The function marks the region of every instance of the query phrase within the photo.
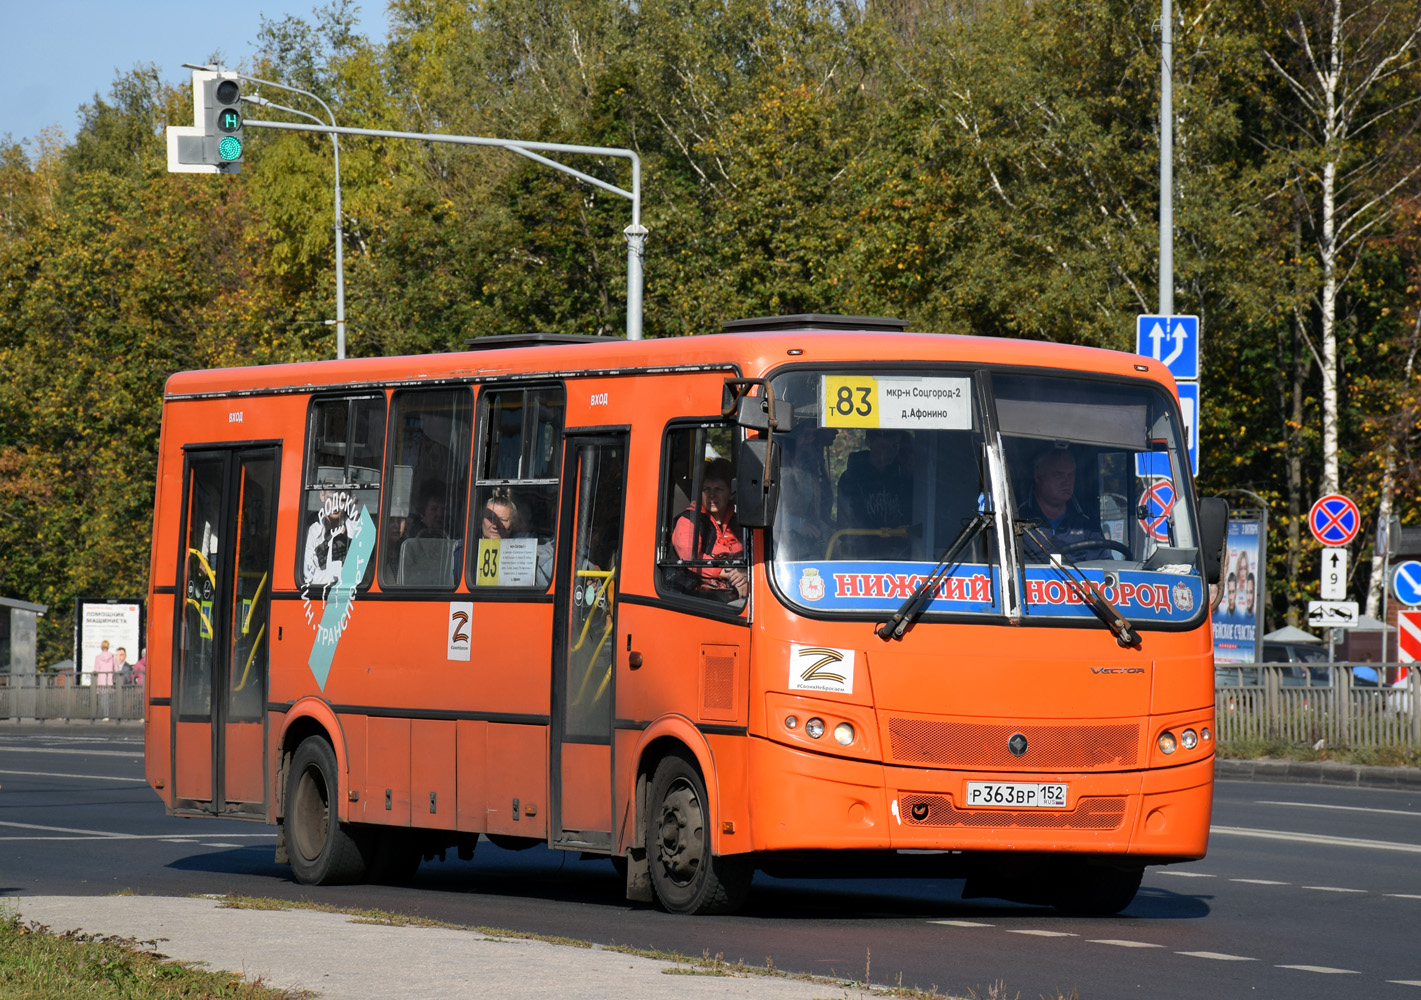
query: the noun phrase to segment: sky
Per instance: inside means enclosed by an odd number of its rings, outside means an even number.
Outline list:
[[[190,71],[182,68],[183,63],[205,63],[216,51],[228,67],[250,62],[262,19],[279,20],[292,14],[313,22],[312,10],[328,5],[329,0],[222,0],[0,0],[0,140],[8,133],[15,142],[33,138],[46,126],[58,125],[71,140],[78,127],[78,110],[98,94],[106,98],[117,75],[141,65],[157,63],[163,80],[182,86],[190,82]],[[360,32],[383,42],[388,28],[384,0],[358,0]]]

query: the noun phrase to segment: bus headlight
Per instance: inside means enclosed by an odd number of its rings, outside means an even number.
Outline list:
[[[808,720],[805,724],[805,732],[812,738],[817,740],[823,736],[825,729],[825,725],[822,719],[815,717]]]
[[[789,715],[784,719],[784,724],[787,729],[792,731],[798,728],[799,721],[796,715]]]
[[[1211,731],[1208,727],[1203,727],[1202,732],[1202,739],[1207,742],[1211,740],[1212,736]]]
[[[1196,733],[1193,729],[1185,729],[1181,735],[1181,744],[1185,750],[1190,750],[1194,749],[1198,742],[1198,737]]]
[[[840,745],[849,746],[854,742],[855,734],[853,726],[846,722],[841,722],[835,727],[834,734],[835,739]]]
[[[1176,738],[1172,732],[1166,731],[1161,733],[1158,739],[1158,747],[1161,752],[1166,755],[1170,755],[1174,753],[1178,746]]]

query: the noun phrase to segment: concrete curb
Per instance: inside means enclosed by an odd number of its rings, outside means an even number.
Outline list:
[[[1216,759],[1215,776],[1217,780],[1287,782],[1405,790],[1421,790],[1421,769],[1355,765],[1326,762],[1306,762],[1263,759],[1251,760],[1225,759]]]
[[[56,933],[78,930],[155,943],[158,951],[172,959],[237,973],[276,988],[315,991],[322,1000],[477,1000],[516,997],[531,1000],[623,1000],[629,996],[644,1000],[873,1000],[875,992],[850,983],[761,975],[710,975],[668,961],[592,947],[578,947],[538,940],[491,937],[473,929],[378,925],[347,914],[300,909],[263,911],[226,908],[212,899],[135,896],[78,897],[22,896],[5,904],[24,921],[41,923]]]

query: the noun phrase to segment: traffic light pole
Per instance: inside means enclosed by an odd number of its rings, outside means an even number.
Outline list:
[[[346,335],[345,294],[343,267],[343,241],[342,206],[340,179],[339,144],[337,135],[332,134],[334,181],[334,245],[336,280],[336,299],[337,359],[345,359]],[[257,95],[245,96],[241,100],[262,107],[267,107],[301,116],[321,124],[320,120],[315,116],[291,107],[277,104]],[[335,124],[333,113],[326,104],[313,94],[267,81],[253,81],[307,96],[320,103]]]
[[[582,182],[630,200],[632,204],[632,222],[623,232],[628,245],[626,335],[628,340],[642,340],[643,260],[647,231],[640,223],[640,159],[631,149],[574,145],[479,137],[353,128],[346,127],[246,120],[244,124],[250,127],[324,133],[334,136],[349,135],[502,148],[571,176]],[[633,184],[629,191],[544,156],[543,152],[603,156],[630,160]]]

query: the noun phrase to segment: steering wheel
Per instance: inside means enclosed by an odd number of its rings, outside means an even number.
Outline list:
[[[1075,552],[1097,549],[1108,549],[1120,552],[1128,559],[1133,558],[1133,550],[1126,544],[1115,540],[1103,539],[1084,539],[1057,546],[1058,551],[1065,556]]]

